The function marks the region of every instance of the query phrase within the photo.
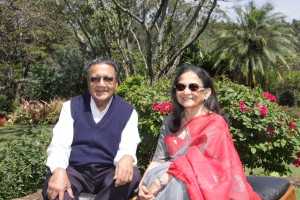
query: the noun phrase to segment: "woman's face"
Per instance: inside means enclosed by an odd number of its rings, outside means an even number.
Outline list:
[[[187,71],[180,76],[178,80],[178,84],[182,84],[186,86],[184,90],[180,91],[176,88],[176,96],[179,103],[185,108],[195,108],[195,109],[199,108],[203,105],[204,101],[204,100],[208,98],[210,94],[210,89],[204,89],[202,80],[199,78],[197,74],[192,71]],[[197,88],[194,87],[198,85],[201,87]],[[189,87],[190,83],[192,87],[190,89]],[[192,91],[192,90],[196,90],[197,91]],[[183,89],[183,87],[180,88]]]

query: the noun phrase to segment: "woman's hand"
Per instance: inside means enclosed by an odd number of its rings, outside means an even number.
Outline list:
[[[158,180],[156,179],[150,186],[148,189],[149,194],[153,194],[151,195],[156,196],[160,190],[161,190],[165,187],[161,185],[160,185]]]
[[[149,193],[149,191],[145,185],[141,184],[139,186],[139,190],[138,194],[139,200],[150,200],[154,198],[155,196]]]

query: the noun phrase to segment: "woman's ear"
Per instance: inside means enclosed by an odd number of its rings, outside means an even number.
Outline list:
[[[205,91],[205,100],[207,100],[211,94],[211,88],[206,88]]]

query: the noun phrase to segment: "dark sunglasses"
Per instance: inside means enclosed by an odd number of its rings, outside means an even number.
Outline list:
[[[195,92],[196,91],[200,88],[204,88],[204,86],[201,86],[195,83],[191,83],[190,85],[189,83],[188,87],[191,91]],[[177,91],[181,91],[185,90],[185,88],[188,86],[186,85],[179,83],[175,85],[174,88],[176,88]]]
[[[109,83],[111,83],[115,80],[113,79],[115,78],[106,76],[102,77],[97,77],[99,76],[95,77],[90,77],[90,82],[95,83],[99,83],[101,80],[102,78],[104,82]]]

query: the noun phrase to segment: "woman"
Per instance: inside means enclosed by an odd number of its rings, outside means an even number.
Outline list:
[[[185,200],[189,199],[193,200],[232,199],[241,200],[248,199],[255,200],[260,198],[253,190],[247,182],[239,157],[235,149],[225,118],[220,115],[218,105],[217,96],[210,77],[206,71],[200,68],[193,66],[186,66],[179,71],[174,80],[171,93],[174,108],[172,114],[165,119],[161,129],[160,137],[158,143],[153,159],[146,171],[139,186],[139,200],[156,199],[154,200],[170,199]]]

